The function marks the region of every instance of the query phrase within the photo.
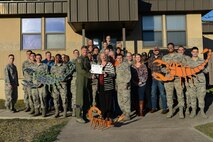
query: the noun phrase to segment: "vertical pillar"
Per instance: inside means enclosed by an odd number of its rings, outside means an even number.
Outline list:
[[[162,15],[162,32],[163,42],[162,40],[163,44],[162,42],[163,46],[163,47],[167,47],[167,36],[166,23],[166,16],[164,15]]]
[[[83,23],[82,30],[82,46],[85,46],[85,25]]]
[[[123,48],[126,48],[126,28],[124,26],[122,29],[122,36],[123,44]]]

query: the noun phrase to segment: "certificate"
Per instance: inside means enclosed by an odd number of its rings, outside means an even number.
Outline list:
[[[101,65],[92,64],[91,67],[91,73],[96,74],[103,74],[103,66]]]

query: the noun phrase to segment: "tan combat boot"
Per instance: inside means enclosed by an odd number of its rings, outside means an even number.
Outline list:
[[[74,107],[72,110],[72,117],[75,117],[76,115],[76,111],[75,113],[76,109]]]
[[[173,115],[173,108],[171,107],[169,107],[169,111],[167,115],[167,118],[171,118]]]
[[[66,118],[67,116],[67,105],[64,106],[63,118]]]
[[[182,119],[184,118],[183,109],[183,107],[179,107],[179,118]]]
[[[192,108],[192,110],[190,116],[192,118],[194,118],[196,115],[196,108]]]
[[[37,109],[36,107],[35,112],[33,116],[39,116],[40,113],[38,107]]]
[[[56,118],[59,117],[59,110],[58,106],[56,107],[55,108],[55,113],[54,117]]]
[[[42,108],[42,116],[45,117],[46,117],[46,109],[44,108]]]
[[[190,111],[188,106],[186,109],[186,110],[185,114],[188,115],[190,115]]]
[[[35,112],[34,108],[31,108],[29,113],[32,114],[36,113]]]
[[[204,109],[199,110],[201,111],[201,116],[206,119],[209,117],[205,114]]]

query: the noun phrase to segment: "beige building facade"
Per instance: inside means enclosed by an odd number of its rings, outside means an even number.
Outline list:
[[[14,4],[12,8],[5,9],[6,2],[4,3],[0,3],[0,76],[0,99],[4,99],[4,68],[8,61],[8,54],[15,54],[15,65],[17,66],[20,85],[18,91],[19,95],[18,99],[23,99],[23,87],[21,83],[23,78],[21,67],[24,60],[26,60],[26,49],[24,49],[24,35],[30,35],[30,33],[23,33],[24,18],[26,20],[35,18],[40,19],[41,29],[40,33],[35,33],[35,35],[39,35],[41,39],[41,44],[39,49],[32,49],[33,52],[42,54],[45,59],[45,51],[51,51],[53,56],[57,53],[70,55],[71,59],[73,57],[72,52],[75,49],[80,49],[87,39],[93,39],[96,45],[101,48],[101,43],[104,39],[106,35],[111,35],[111,37],[115,43],[121,41],[125,47],[129,52],[136,53],[149,52],[153,47],[158,46],[162,49],[166,49],[167,43],[170,42],[177,41],[176,46],[182,45],[189,48],[196,46],[202,51],[204,47],[203,40],[203,36],[213,40],[213,35],[203,35],[201,17],[204,12],[202,10],[194,12],[181,10],[181,12],[171,12],[167,9],[159,12],[154,11],[141,13],[135,16],[137,20],[133,19],[130,23],[121,22],[121,27],[117,26],[117,30],[108,30],[108,28],[102,30],[98,29],[99,25],[97,23],[97,31],[94,27],[93,22],[82,22],[78,25],[78,21],[72,22],[70,19],[73,15],[65,11],[69,11],[70,0],[68,2],[68,9],[65,1],[48,2],[44,4],[44,2],[34,3],[35,7],[34,8],[32,3],[24,2],[21,3],[17,2],[8,2],[7,5]],[[48,22],[46,22],[48,18],[51,19],[64,18],[64,32],[59,34],[51,33],[47,34]],[[48,36],[55,34],[55,37],[51,37],[57,41],[57,35],[60,39],[60,34],[64,34],[64,47],[52,48],[48,48],[49,38]],[[99,27],[107,27],[109,22],[102,21]],[[26,5],[27,14],[20,10],[22,13],[18,13],[20,8],[24,7]],[[109,25],[114,25],[111,21]],[[38,7],[43,4],[46,6]],[[80,24],[81,28],[77,29]],[[49,8],[53,5],[53,9]],[[130,10],[130,17],[131,15],[131,8]],[[206,13],[208,10],[204,9]],[[33,27],[34,23],[30,26]],[[137,0],[133,0],[137,3]],[[175,19],[181,19],[178,21]],[[179,44],[178,41],[182,41]]]

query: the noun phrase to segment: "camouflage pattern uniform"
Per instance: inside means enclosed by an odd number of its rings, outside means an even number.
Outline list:
[[[197,77],[193,76],[192,80],[189,80],[189,86],[187,91],[189,96],[191,97],[191,103],[192,111],[190,117],[195,117],[197,108],[197,98],[198,100],[198,105],[200,109],[202,117],[207,118],[206,114],[204,113],[205,101],[204,99],[206,94],[206,81],[204,73],[206,73],[208,72],[208,68],[205,68],[204,70],[197,74]],[[196,67],[202,64],[205,61],[202,58],[198,57],[196,61],[191,59],[189,66],[192,68]]]
[[[181,85],[181,81],[179,77],[174,77],[176,78],[172,81],[165,82],[164,84],[167,97],[167,105],[169,109],[169,113],[168,113],[167,117],[170,118],[173,116],[173,96],[174,88],[176,89],[178,102],[179,112],[179,118],[184,118],[183,111],[184,106],[184,102],[183,87]],[[171,53],[173,54],[168,54],[164,56],[163,56],[162,60],[165,62],[169,63],[171,62],[182,63],[183,59],[183,55],[178,53]],[[166,73],[166,76],[169,77],[169,75],[165,69],[166,68],[162,68],[162,72]]]
[[[129,81],[130,83],[131,77],[130,67],[129,64],[126,62],[124,62],[122,63],[117,66],[116,67],[116,80],[118,96],[118,102],[121,109],[123,113],[126,117],[128,120],[131,111],[130,92]]]
[[[33,114],[35,110],[34,105],[34,100],[36,100],[34,97],[36,96],[33,96],[32,91],[34,88],[32,88],[28,86],[26,87],[24,88],[26,88],[26,92],[28,95],[29,104],[30,108],[31,109],[30,114]],[[25,70],[24,72],[25,76],[25,80],[31,82],[32,82],[33,78],[33,75],[29,73],[28,74]],[[25,69],[29,68],[33,68],[35,64],[34,62],[28,62],[30,63],[26,64],[26,68]],[[36,101],[35,103],[37,103]]]
[[[66,81],[62,81],[53,85],[53,89],[52,93],[56,113],[55,111],[55,117],[58,117],[59,115],[59,97],[61,97],[62,103],[64,110],[64,117],[66,117],[67,113],[67,86]],[[57,63],[59,64],[54,64],[51,69],[51,71],[50,71],[52,75],[53,75],[57,78],[59,78],[66,73],[67,67],[66,65],[62,63]]]
[[[190,111],[189,113],[189,109],[191,106],[191,98],[188,91],[189,89],[189,83],[188,85],[187,80],[185,80],[185,91],[186,105],[186,114],[188,114],[189,116]],[[187,65],[188,67],[190,60],[191,62],[191,57],[187,56],[188,55],[183,55],[184,61],[186,66]]]
[[[16,101],[17,103],[18,93],[17,86],[19,85],[18,80],[18,75],[16,66],[13,64],[8,64],[5,68],[4,72],[5,82],[5,99],[6,97],[5,105],[7,109],[13,110],[16,108],[14,108]]]
[[[72,116],[75,116],[76,104],[76,78],[77,80],[76,75],[77,77],[76,69],[73,73],[71,83],[71,87],[72,99],[71,103],[72,101],[71,105],[72,103]],[[73,62],[75,66],[76,60],[75,58],[73,61],[72,59],[72,64]]]
[[[37,88],[32,88],[32,94],[34,103],[35,113],[35,114],[39,114],[39,108],[42,108],[42,113],[44,115],[43,113],[46,113],[43,111],[46,111],[46,97],[47,95],[45,85],[40,84],[41,85]],[[35,64],[33,68],[34,68],[36,73],[46,73],[47,75],[48,71],[48,66],[46,64],[42,63],[38,64],[40,65],[36,64]],[[35,74],[33,76],[33,84],[39,84],[39,82],[38,83],[34,76]]]
[[[29,87],[23,86],[24,94],[24,102],[27,110],[28,109],[30,108],[30,104],[29,97],[31,93],[31,88]],[[22,68],[24,79],[25,80],[29,81],[30,79],[30,75],[25,71],[24,70],[29,67],[30,67],[31,64],[29,60],[27,60],[23,62],[22,67]]]

